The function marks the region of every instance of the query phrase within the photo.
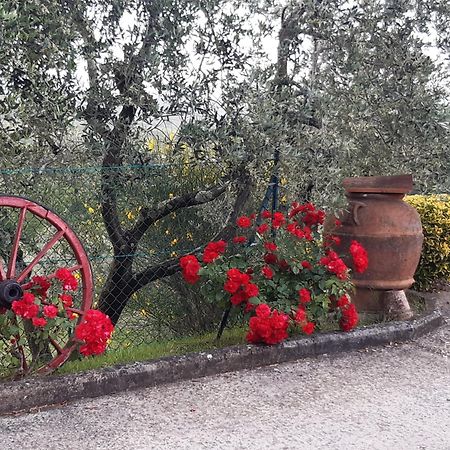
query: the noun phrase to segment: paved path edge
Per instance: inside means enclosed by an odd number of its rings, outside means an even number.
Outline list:
[[[358,329],[347,333],[341,332],[326,333],[289,340],[274,346],[241,345],[214,350],[158,359],[146,362],[139,362],[72,374],[35,377],[17,381],[0,384],[0,415],[16,413],[82,399],[120,392],[126,390],[147,387],[189,379],[199,378],[212,375],[297,360],[302,358],[326,354],[334,354],[397,342],[410,341],[434,330],[443,324],[445,319],[439,310],[434,310],[409,321],[399,322],[391,322]]]

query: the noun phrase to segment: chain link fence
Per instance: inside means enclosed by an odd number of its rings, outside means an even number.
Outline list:
[[[196,166],[164,164],[115,167],[53,168],[34,169],[28,168],[0,170],[0,195],[25,197],[44,206],[62,218],[82,241],[92,268],[95,292],[94,305],[110,313],[117,321],[111,348],[120,348],[148,343],[161,338],[167,338],[215,329],[221,318],[221,310],[206,301],[196,289],[187,286],[172,264],[182,255],[209,241],[223,227],[232,203],[232,195],[225,189],[210,202],[185,208],[193,203],[186,193],[194,192],[216,184],[224,174],[222,168],[212,165]],[[55,231],[46,218],[25,214],[15,266],[18,274],[28,266],[52,238]],[[53,274],[59,267],[72,267],[77,264],[70,246],[62,239],[46,251],[27,276]],[[0,261],[4,268],[8,266],[20,216],[20,210],[0,206]],[[160,208],[172,199],[179,199],[187,204],[180,204],[171,212],[162,214]],[[120,248],[122,238],[131,238],[128,250]],[[106,200],[104,185],[106,179],[109,183]],[[156,211],[161,212],[161,218],[150,217]],[[141,277],[139,290],[132,286]],[[141,226],[146,217],[150,226]],[[74,298],[74,304],[80,304],[81,298]],[[140,234],[133,242],[133,233]],[[114,237],[114,230],[122,235]],[[164,265],[165,260],[172,263]]]

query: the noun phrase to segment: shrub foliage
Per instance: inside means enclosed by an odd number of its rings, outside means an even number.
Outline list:
[[[418,212],[421,218],[424,236],[424,241],[421,259],[415,275],[416,285],[414,286],[422,290],[430,288],[434,282],[441,280],[450,281],[450,195],[413,195],[407,197],[406,201],[414,207]]]

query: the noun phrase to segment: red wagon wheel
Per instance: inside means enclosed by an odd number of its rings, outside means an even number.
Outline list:
[[[79,315],[78,320],[74,322],[74,326],[82,320],[83,314],[92,307],[93,285],[92,272],[88,258],[82,244],[68,224],[57,215],[45,207],[25,198],[14,196],[0,196],[0,307],[11,308],[13,301],[20,299],[26,291],[32,288],[33,284],[28,280],[35,275],[43,275],[50,279],[55,278],[57,268],[66,267],[78,280],[80,288],[73,298],[73,307],[66,310]],[[48,346],[50,353],[45,362],[40,362],[36,369],[41,373],[50,372],[62,365],[68,358],[77,345],[73,337],[73,330],[58,336],[48,336]],[[32,357],[30,350],[23,343],[27,339],[20,339],[17,349],[20,355],[22,372],[26,372]],[[26,333],[26,324],[18,318],[18,328],[23,337]]]

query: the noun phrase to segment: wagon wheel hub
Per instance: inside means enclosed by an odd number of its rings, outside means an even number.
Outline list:
[[[20,299],[23,295],[23,290],[19,283],[13,280],[6,280],[1,282],[0,283],[0,307],[2,307],[10,309],[13,302]]]

